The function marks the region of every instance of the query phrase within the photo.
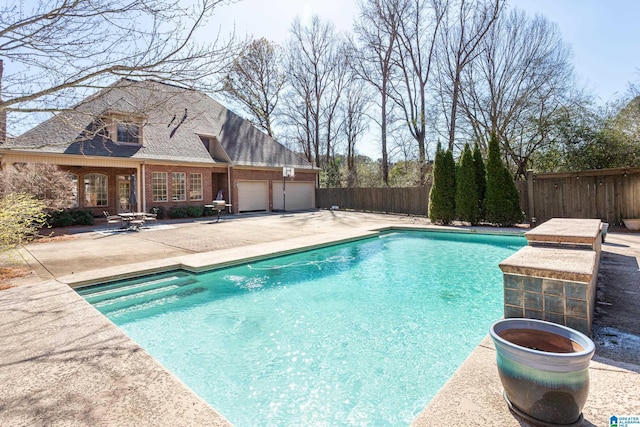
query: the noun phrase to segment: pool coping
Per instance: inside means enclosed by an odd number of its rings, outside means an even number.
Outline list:
[[[373,229],[361,230],[354,230],[347,234],[314,236],[314,243],[308,243],[309,237],[305,236],[286,240],[281,242],[271,242],[241,247],[243,255],[239,257],[236,249],[228,249],[205,252],[158,260],[112,267],[104,269],[87,271],[59,277],[56,280],[73,288],[88,286],[99,283],[124,279],[138,276],[164,272],[181,269],[191,272],[198,272],[229,267],[246,263],[339,244],[374,237],[386,232],[401,231],[422,231],[426,232],[480,234],[514,236],[524,236],[524,232],[515,232],[438,227],[419,225],[405,225],[401,226],[385,226]],[[274,243],[284,247],[274,250]],[[218,257],[215,262],[210,261],[212,256]]]
[[[194,273],[230,267],[256,261],[323,247],[374,237],[380,233],[378,230],[365,231],[359,230],[347,236],[319,236],[313,244],[303,243],[309,240],[307,236],[290,239],[277,243],[282,247],[274,251],[272,242],[241,247],[243,254],[240,258],[237,249],[226,249],[187,255],[166,259],[118,266],[106,269],[88,271],[60,277],[56,280],[73,288],[88,286],[103,282],[119,280],[138,276],[181,269]],[[211,261],[211,256],[217,256],[216,261]]]
[[[114,349],[108,346],[90,344],[93,335],[80,336],[87,344],[79,358],[72,358],[52,373],[54,377],[59,378],[59,369],[71,371],[66,376],[71,383],[56,387],[61,399],[71,401],[78,398],[78,388],[83,391],[88,385],[101,384],[99,409],[94,407],[82,421],[74,420],[78,424],[131,424],[131,411],[121,406],[131,405],[134,399],[144,403],[135,406],[136,425],[231,425],[219,414],[125,335],[122,331],[72,290],[69,287],[85,285],[106,273],[109,278],[132,277],[124,271],[139,267],[143,273],[169,270],[181,266],[196,269],[206,269],[213,265],[219,268],[257,259],[374,236],[384,231],[403,230],[445,231],[490,234],[523,234],[499,231],[403,225],[382,227],[332,235],[315,236],[314,244],[308,244],[309,236],[282,241],[253,245],[250,252],[247,247],[184,256],[173,259],[154,261],[65,276],[55,280],[17,287],[0,293],[0,307],[9,307],[8,302],[21,302],[22,318],[42,317],[51,320],[51,333],[46,338],[58,345],[68,348],[74,346],[69,331],[81,332],[88,326],[105,333],[119,344]],[[466,425],[526,425],[510,413],[502,400],[494,354],[488,354],[492,345],[484,339],[421,413],[412,425],[419,426],[441,425],[443,419],[465,420]],[[0,366],[21,366],[18,377],[27,379],[25,384],[15,384],[9,389],[7,398],[19,396],[26,400],[29,396],[23,392],[38,389],[39,385],[29,383],[28,372],[33,372],[39,361],[56,353],[51,350],[36,351],[18,344],[33,343],[35,331],[22,331],[16,318],[8,323],[6,317],[3,325],[18,328],[16,345],[0,349]],[[616,383],[611,383],[610,393],[620,394],[620,375],[628,380],[629,389],[621,392],[626,396],[632,396],[633,387],[640,386],[635,365],[625,366],[606,360],[594,368],[602,375],[609,373],[617,378]],[[52,406],[40,414],[40,425],[62,423],[69,424],[68,411],[57,410]],[[607,407],[611,399],[602,397],[597,393],[600,404],[596,406],[596,415],[585,412],[585,417],[599,425],[606,413],[597,414],[597,408]],[[116,380],[98,378],[91,360],[100,359],[102,370],[117,371]],[[19,418],[7,418],[7,412],[3,411],[2,420],[8,420],[13,424],[21,424]],[[132,396],[123,399],[122,379],[127,381],[126,392]],[[213,253],[219,256],[218,262],[212,263],[206,258]],[[631,413],[622,410],[631,407],[623,402],[617,414]],[[137,371],[133,372],[119,365],[135,365]],[[113,404],[107,413],[104,408],[105,399]],[[237,259],[239,251],[246,255],[241,260]],[[52,324],[61,321],[64,329]],[[7,373],[5,368],[0,378],[6,378]],[[82,382],[79,388],[74,386],[76,381]],[[6,407],[0,397],[0,407]],[[171,396],[169,404],[165,401],[167,396]]]

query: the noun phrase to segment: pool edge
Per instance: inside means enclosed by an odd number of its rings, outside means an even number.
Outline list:
[[[250,262],[291,254],[297,252],[335,245],[373,237],[385,232],[400,231],[416,231],[450,233],[461,233],[478,235],[485,234],[490,235],[525,236],[520,232],[485,229],[416,225],[408,225],[398,226],[394,225],[367,229],[357,229],[348,234],[311,236],[315,241],[309,243],[310,235],[276,242],[270,242],[236,248],[211,251],[181,256],[167,259],[131,264],[104,269],[88,271],[60,277],[56,280],[73,288],[90,286],[103,282],[122,280],[138,276],[164,272],[181,269],[194,273],[234,266]],[[274,249],[274,245],[281,248]],[[212,257],[217,260],[212,262]]]

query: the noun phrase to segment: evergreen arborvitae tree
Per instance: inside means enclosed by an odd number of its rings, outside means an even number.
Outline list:
[[[443,196],[441,187],[442,185],[442,180],[441,176],[444,166],[444,152],[441,147],[441,143],[438,143],[435,155],[432,172],[433,176],[429,197],[428,216],[432,223],[436,223],[442,219],[441,213],[443,202]]]
[[[523,220],[523,214],[520,208],[519,195],[512,176],[508,169],[501,160],[499,144],[496,134],[492,134],[489,143],[489,148],[487,164],[487,184],[485,198],[485,204],[486,220],[491,223],[504,226],[510,226]]]
[[[455,217],[455,164],[452,153],[448,151],[445,153],[440,144],[438,143],[433,170],[433,184],[430,192],[429,205],[429,218],[434,223],[441,222],[448,225]]]
[[[459,161],[456,177],[456,187],[455,206],[456,216],[458,220],[468,222],[475,226],[479,222],[480,216],[480,210],[477,185],[476,180],[476,173],[473,154],[468,144],[465,144],[464,149]]]
[[[480,211],[480,220],[485,218],[484,202],[486,189],[486,171],[484,161],[480,149],[479,144],[476,142],[474,145],[473,156],[476,181],[478,193],[478,203]]]

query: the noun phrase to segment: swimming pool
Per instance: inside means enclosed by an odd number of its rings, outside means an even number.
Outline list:
[[[524,237],[414,231],[382,234],[377,237],[199,274],[179,271],[83,289],[78,291],[151,354],[238,427],[266,425],[408,425],[486,334],[490,324],[502,316],[502,276],[497,264],[526,244]]]

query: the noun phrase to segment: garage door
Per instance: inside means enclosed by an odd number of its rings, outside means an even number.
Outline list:
[[[268,210],[269,198],[268,181],[238,181],[238,195],[239,211],[264,211]]]
[[[273,210],[283,210],[284,207],[288,211],[304,210],[315,209],[315,183],[299,182],[286,182],[286,206],[283,206],[283,189],[282,182],[273,181]]]

